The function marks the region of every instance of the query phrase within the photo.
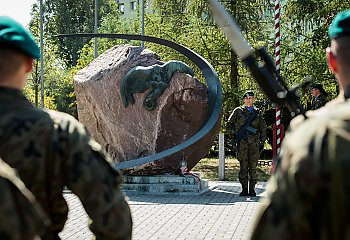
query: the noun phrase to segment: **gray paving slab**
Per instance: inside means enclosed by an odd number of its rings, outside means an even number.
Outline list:
[[[133,240],[182,240],[186,239],[197,240],[212,240],[249,239],[251,235],[252,227],[258,210],[260,206],[259,199],[264,196],[266,184],[264,181],[257,184],[257,197],[240,197],[239,193],[241,190],[239,182],[209,182],[216,187],[202,195],[183,196],[179,195],[174,196],[168,195],[163,196],[147,195],[128,195],[127,198],[131,209],[133,220]],[[67,192],[64,195],[69,207],[69,215],[64,229],[60,234],[61,239],[91,239],[93,235],[87,225],[88,217],[79,200],[74,194]]]

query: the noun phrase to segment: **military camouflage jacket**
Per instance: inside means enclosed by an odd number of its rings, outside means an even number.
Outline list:
[[[317,97],[315,99],[312,105],[310,110],[315,110],[322,107],[323,106],[328,102],[326,97],[324,97],[326,96],[322,94]]]
[[[332,104],[331,107],[326,106],[312,113],[307,120],[301,121],[301,116],[293,120],[291,125],[292,129],[286,134],[281,151],[281,162],[275,174],[269,182],[267,198],[263,200],[263,204],[252,239],[340,239],[350,239],[350,186],[349,182],[350,164],[349,152],[350,146],[350,100],[339,104]]]
[[[0,239],[5,240],[32,240],[45,232],[45,228],[49,225],[49,221],[40,206],[36,201],[34,197],[19,178],[16,174],[14,170],[0,159],[0,213]]]
[[[97,239],[130,239],[132,226],[130,209],[120,190],[121,175],[111,167],[101,152],[101,146],[88,136],[82,124],[69,115],[49,110],[44,111],[33,106],[20,91],[6,88],[0,88],[0,155],[8,164],[17,169],[22,180],[35,197],[51,220],[51,224],[49,234],[57,235],[63,228],[67,217],[68,207],[62,195],[63,188],[66,186],[79,197],[92,222],[90,228],[95,235]]]
[[[227,129],[227,130],[231,137],[235,137],[234,136],[244,124],[250,113],[246,107],[245,106],[242,106],[235,108],[228,120]],[[256,129],[258,129],[257,130],[256,134],[251,133],[246,130],[245,132],[245,136],[248,142],[257,142],[264,143],[266,139],[266,124],[264,119],[261,114],[260,110],[258,108],[254,107],[255,108],[251,111],[258,111],[258,115],[256,119],[252,122],[250,126]]]

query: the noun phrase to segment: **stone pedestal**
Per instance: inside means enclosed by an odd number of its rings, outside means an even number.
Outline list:
[[[121,187],[122,191],[128,194],[143,194],[166,195],[170,194],[175,195],[201,194],[209,190],[208,184],[208,180],[202,179],[198,176],[187,175],[183,176],[171,175],[140,176],[135,176],[128,175],[124,176],[125,180]]]

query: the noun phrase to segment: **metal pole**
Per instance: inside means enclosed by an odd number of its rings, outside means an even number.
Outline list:
[[[224,180],[225,178],[225,159],[224,142],[224,133],[219,133],[219,165],[218,174],[219,180]]]
[[[95,0],[95,20],[94,33],[98,34],[98,0]],[[94,58],[97,58],[98,54],[98,40],[96,36],[94,39]]]
[[[43,34],[44,29],[43,28],[43,0],[40,0],[40,72],[41,90],[41,107],[44,108],[44,78],[43,74],[44,68],[44,55]]]
[[[144,22],[145,6],[145,0],[141,0],[142,2],[142,16],[141,31],[141,35],[144,36]],[[144,48],[144,41],[141,41],[141,47]]]

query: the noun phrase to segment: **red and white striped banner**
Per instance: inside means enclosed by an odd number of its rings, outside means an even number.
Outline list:
[[[275,9],[274,7],[275,13],[275,54],[276,66],[276,70],[279,74],[280,72],[280,2],[279,0],[275,0]],[[276,107],[276,130],[277,128],[276,134],[276,138],[277,142],[276,147],[276,152],[278,155],[280,151],[281,139],[281,131],[280,127],[281,121],[281,111],[280,107]]]

